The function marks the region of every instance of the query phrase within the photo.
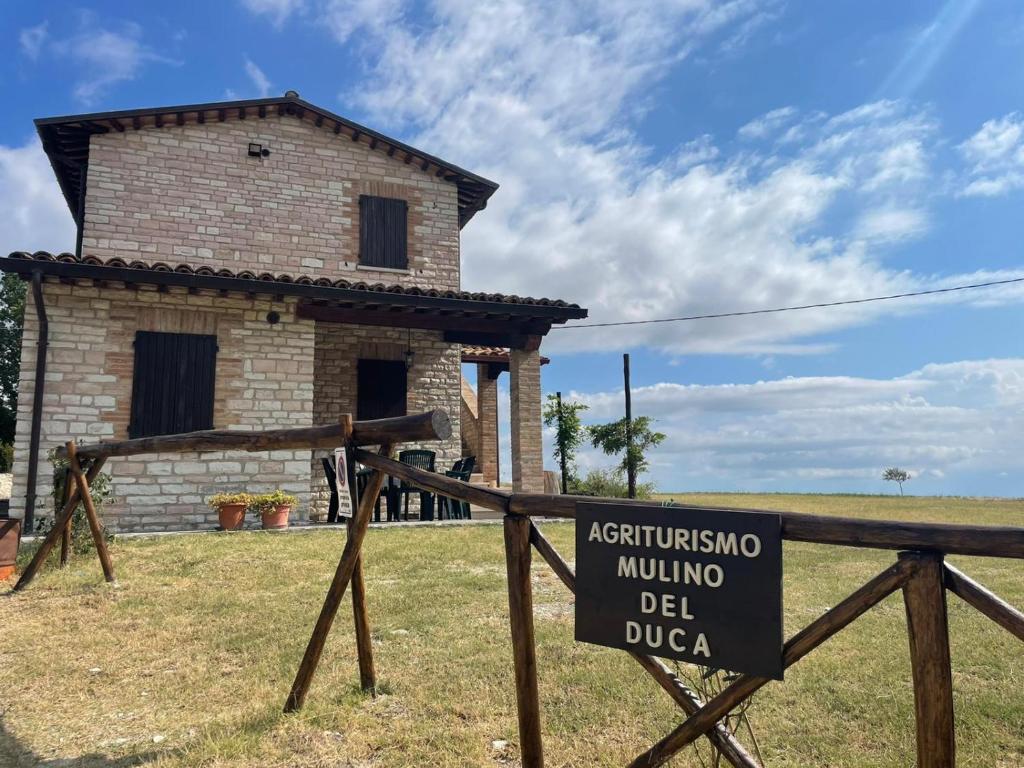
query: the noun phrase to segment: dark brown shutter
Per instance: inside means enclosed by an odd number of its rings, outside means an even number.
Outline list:
[[[400,269],[408,268],[407,247],[407,204],[405,200],[364,195],[360,197],[360,261],[361,265]]]
[[[129,436],[133,438],[179,433],[213,428],[214,391],[217,345],[216,336],[138,331],[135,338],[133,384]]]
[[[404,361],[393,361],[361,359],[358,362],[357,377],[357,420],[369,420],[406,415],[407,385],[407,371]]]

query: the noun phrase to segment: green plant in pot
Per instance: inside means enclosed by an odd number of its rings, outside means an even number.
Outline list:
[[[239,530],[243,525],[246,511],[253,497],[246,493],[219,493],[212,496],[208,501],[209,507],[217,511],[219,524],[223,530]]]
[[[288,527],[289,516],[292,508],[297,504],[297,498],[279,489],[271,493],[254,495],[250,498],[249,509],[254,515],[259,515],[263,529],[278,529]]]

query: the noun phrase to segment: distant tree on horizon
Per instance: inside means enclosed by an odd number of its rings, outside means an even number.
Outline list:
[[[899,486],[901,496],[903,496],[903,484],[911,479],[910,473],[902,468],[896,467],[889,467],[883,471],[883,480],[892,482],[896,482]]]

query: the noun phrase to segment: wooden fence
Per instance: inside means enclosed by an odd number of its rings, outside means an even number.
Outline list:
[[[949,590],[1024,642],[1024,614],[943,561],[946,554],[970,555],[1024,559],[1024,528],[911,523],[817,516],[782,512],[783,539],[831,545],[898,550],[895,562],[789,639],[782,650],[787,669],[895,591],[902,590],[906,610],[915,702],[918,768],[947,768],[955,765],[953,706],[946,595]],[[428,490],[503,513],[510,617],[521,753],[524,768],[542,768],[543,757],[530,573],[531,552],[534,548],[571,592],[575,592],[575,573],[530,519],[537,516],[575,518],[577,501],[596,501],[572,496],[514,493],[474,486],[392,461],[385,452],[375,453],[359,449],[354,458],[376,470],[375,476],[391,475]],[[637,653],[630,653],[687,715],[674,730],[629,763],[632,768],[661,765],[695,740],[706,736],[732,766],[757,768],[758,763],[723,724],[723,718],[771,680],[748,674],[738,677],[711,700],[703,703],[659,658]],[[310,679],[301,672],[285,706],[288,711],[301,707]],[[372,509],[371,495],[359,502],[353,525],[364,530]],[[372,655],[368,640],[357,643],[361,671],[372,668]],[[678,504],[681,520],[689,509],[708,509]],[[359,628],[366,615],[357,618],[357,637],[368,628]],[[359,537],[349,556],[358,557]],[[337,576],[331,592],[337,594]]]
[[[75,485],[49,533],[14,589],[23,589],[32,579],[58,539],[64,536],[79,500],[83,503],[106,579],[113,581],[113,569],[88,488],[108,457],[177,450],[257,450],[346,446],[350,474],[357,461],[373,469],[361,498],[356,498],[343,552],[285,704],[287,712],[302,708],[343,595],[351,584],[358,662],[362,688],[373,691],[376,683],[361,558],[362,544],[385,476],[399,478],[426,490],[503,513],[510,619],[521,755],[524,768],[542,768],[543,756],[530,572],[532,550],[538,553],[570,591],[575,592],[575,573],[530,519],[539,516],[575,519],[578,497],[520,493],[480,487],[392,460],[392,446],[401,442],[444,439],[452,432],[445,413],[437,411],[410,417],[355,423],[346,415],[338,425],[254,433],[212,431],[82,446],[69,443],[59,454],[68,458]],[[794,664],[895,591],[902,590],[906,609],[916,713],[917,761],[919,768],[944,768],[955,765],[952,683],[945,592],[952,592],[1024,642],[1024,614],[943,561],[946,554],[1024,559],[1024,528],[910,523],[817,516],[782,512],[783,539],[831,545],[898,550],[895,562],[789,639],[783,649],[785,668]],[[635,767],[662,765],[695,739],[706,737],[732,766],[757,768],[757,762],[722,722],[725,717],[770,680],[745,673],[704,703],[658,657],[630,653],[687,715],[677,727],[630,763]],[[682,519],[688,509],[708,509],[677,504]],[[375,453],[358,446],[382,446]]]

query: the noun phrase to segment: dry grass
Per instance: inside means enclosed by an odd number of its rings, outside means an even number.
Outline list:
[[[324,531],[299,535],[244,533],[120,541],[112,549],[122,586],[103,586],[96,561],[78,558],[66,572],[47,570],[25,594],[0,599],[0,766],[332,766],[515,765],[518,759],[500,526],[455,529],[371,530],[365,556],[377,664],[384,694],[372,699],[357,692],[350,608],[344,605],[304,712],[288,717],[279,712],[343,543],[343,533]],[[768,766],[903,766],[913,764],[912,699],[902,602],[894,595],[758,695],[752,718]],[[621,766],[681,720],[664,695],[623,653],[579,644],[572,641],[572,604],[560,582],[538,562],[534,574],[538,649],[548,764],[552,766]],[[1024,644],[950,597],[960,766],[1024,766]],[[674,495],[679,500],[875,517],[1024,525],[1024,502],[868,497]],[[787,634],[794,632],[893,560],[893,553],[786,544],[785,591]],[[1024,605],[1024,562],[953,557],[958,567],[1018,605]],[[550,524],[544,529],[560,550],[572,556],[572,525]],[[690,752],[674,764],[700,765]]]

